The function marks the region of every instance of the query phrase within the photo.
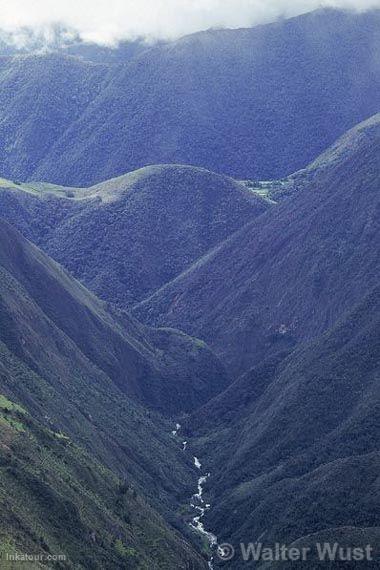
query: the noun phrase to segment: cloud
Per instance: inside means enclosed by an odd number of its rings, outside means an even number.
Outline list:
[[[380,0],[0,0],[0,27],[9,31],[25,26],[41,30],[56,23],[60,23],[78,30],[82,38],[100,43],[113,43],[122,39],[143,36],[149,38],[175,38],[185,34],[214,27],[242,27],[270,21],[282,16],[291,16],[328,6],[361,10],[380,6]]]

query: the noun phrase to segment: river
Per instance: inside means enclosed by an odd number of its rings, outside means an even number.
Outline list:
[[[210,476],[210,472],[206,474],[200,474],[197,484],[197,490],[191,498],[190,505],[195,512],[192,520],[189,524],[193,529],[206,539],[212,551],[216,550],[218,543],[217,536],[210,531],[206,530],[202,521],[206,513],[211,508],[211,504],[205,503],[203,496],[204,490],[204,486]],[[199,459],[194,456],[193,459],[195,467],[202,473],[202,465]],[[180,429],[181,425],[177,423],[175,428],[172,432],[173,435],[177,436]],[[182,441],[182,450],[186,452],[188,443],[187,441]],[[209,569],[213,570],[213,555],[208,562]]]

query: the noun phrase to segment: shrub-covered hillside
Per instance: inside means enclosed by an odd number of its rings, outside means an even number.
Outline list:
[[[71,49],[72,59],[63,53],[18,57],[0,61],[0,173],[7,178],[45,180],[62,184],[87,186],[151,164],[164,163],[183,163],[203,167],[243,179],[269,179],[282,177],[304,167],[339,136],[359,122],[378,112],[379,67],[376,63],[379,51],[379,11],[360,13],[344,11],[322,10],[294,18],[252,28],[235,30],[211,30],[191,35],[173,42],[127,53],[114,64],[110,53],[104,57],[89,47],[88,58],[108,63],[97,65],[83,60],[83,49]]]
[[[123,307],[133,304],[147,297],[188,268],[192,263],[217,244],[268,209],[270,204],[233,180],[202,169],[185,166],[166,165],[148,167],[87,189],[68,188],[36,183],[16,184],[3,180],[0,184],[0,208],[2,216],[69,270],[89,288],[102,298]]]

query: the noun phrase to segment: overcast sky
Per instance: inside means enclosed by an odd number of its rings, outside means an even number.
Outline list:
[[[46,26],[55,22],[61,22],[77,29],[83,38],[103,43],[110,43],[123,39],[142,35],[151,38],[174,38],[188,33],[213,27],[242,27],[270,21],[282,16],[288,16],[310,11],[321,6],[331,6],[358,9],[359,10],[380,6],[380,0],[0,0],[0,26],[9,30],[22,26]]]

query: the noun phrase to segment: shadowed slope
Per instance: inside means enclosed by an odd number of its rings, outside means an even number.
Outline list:
[[[1,549],[6,540],[11,551],[49,549],[65,554],[80,567],[107,567],[105,560],[109,558],[109,567],[143,567],[145,563],[155,568],[162,565],[177,569],[179,559],[184,567],[204,568],[204,564],[182,537],[165,523],[151,505],[186,535],[187,531],[175,512],[191,493],[196,481],[192,466],[171,434],[172,425],[154,412],[148,411],[125,394],[151,405],[164,404],[173,410],[180,402],[179,393],[191,400],[185,384],[191,381],[191,360],[197,365],[202,347],[189,351],[194,341],[173,331],[149,331],[124,314],[109,314],[101,302],[6,223],[0,220],[0,391],[11,403],[0,404],[1,441],[0,454],[2,514],[0,518]],[[187,376],[181,376],[172,352],[172,339],[177,356],[183,350]],[[9,504],[9,495],[27,499],[22,518],[18,501]],[[27,417],[11,402],[17,402],[31,414]],[[158,550],[148,547],[157,540],[163,541]],[[82,536],[80,542],[73,537],[73,529]],[[119,480],[126,482],[122,491],[118,490]],[[195,386],[196,400],[203,391]],[[126,563],[128,553],[134,558]],[[172,376],[164,375],[170,368]]]
[[[107,66],[85,63],[75,58],[55,54],[0,58],[0,153],[1,175],[17,179],[24,179],[32,173],[71,124],[76,121],[105,85],[109,71]]]
[[[230,389],[218,397],[215,410],[213,400],[188,423],[191,427],[202,434],[198,451],[201,457],[207,457],[212,475],[213,506],[206,524],[224,541],[235,543],[256,541],[261,535],[263,542],[272,545],[277,541],[288,545],[295,540],[314,545],[318,539],[306,536],[323,530],[326,540],[347,542],[364,533],[358,545],[371,543],[380,557],[380,532],[377,514],[380,497],[377,483],[380,455],[378,446],[380,358],[380,289],[376,288],[332,329],[317,340],[305,345],[271,368],[270,375],[264,376],[261,370],[253,370],[233,385],[234,398],[240,399],[240,409],[231,409]],[[241,568],[237,559],[230,568]]]
[[[375,119],[367,124],[367,137],[362,144],[341,155],[341,160],[291,198],[274,207],[257,221],[249,224],[198,262],[192,268],[137,307],[136,314],[152,324],[164,323],[170,326],[177,326],[208,341],[236,372],[244,371],[270,354],[316,336],[332,325],[343,313],[357,302],[379,281],[379,247],[380,123]]]
[[[16,280],[33,303],[30,307],[26,304],[23,311],[30,315],[30,321],[19,319],[21,300],[18,306],[9,288],[9,304],[15,311],[12,330],[19,326],[24,327],[28,322],[29,332],[20,330],[17,345],[18,351],[31,359],[40,371],[54,367],[51,355],[46,354],[46,362],[41,362],[40,347],[25,346],[21,338],[34,338],[34,321],[39,325],[40,320],[32,318],[31,312],[41,312],[56,327],[93,363],[109,376],[124,393],[147,405],[161,409],[164,413],[173,413],[189,409],[208,399],[214,390],[219,391],[226,379],[221,365],[204,344],[181,333],[169,330],[153,331],[140,325],[126,313],[107,311],[105,304],[101,302],[34,246],[26,241],[12,228],[3,222],[0,228],[1,247],[0,260],[3,270]],[[51,336],[45,331],[45,337]]]
[[[282,200],[306,187],[312,187],[333,173],[334,169],[340,165],[350,161],[353,154],[358,154],[365,151],[371,144],[377,140],[378,136],[380,120],[380,114],[378,113],[355,127],[342,136],[336,143],[329,148],[307,167],[282,180],[257,183],[248,181],[246,184],[248,188],[258,191],[259,195],[261,193],[276,201]]]
[[[256,196],[242,185],[226,177],[197,168],[174,165],[148,167],[102,183],[89,189],[74,189],[31,183],[18,186],[4,180],[0,189],[0,207],[3,216],[69,270],[100,297],[124,307],[145,298],[178,275],[211,248],[268,209],[269,203]]]
[[[331,10],[321,10],[309,14],[249,29],[206,31],[142,51],[140,46],[120,58],[120,50],[98,51],[86,46],[71,49],[71,53],[109,63],[99,66],[59,54],[13,58],[0,63],[0,173],[9,178],[43,180],[69,185],[89,185],[150,164],[165,163],[193,164],[240,178],[265,180],[282,177],[308,164],[313,158],[347,130],[378,111],[379,76],[379,11],[360,13]]]

